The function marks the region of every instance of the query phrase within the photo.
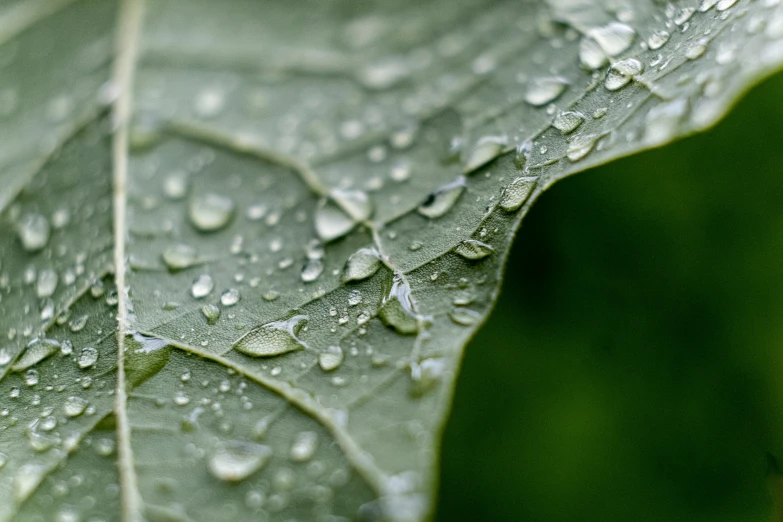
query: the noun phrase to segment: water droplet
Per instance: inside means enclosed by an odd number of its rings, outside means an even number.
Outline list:
[[[371,199],[366,192],[360,190],[336,189],[330,193],[331,198],[339,205],[357,222],[367,220],[372,214],[373,208]]]
[[[608,63],[610,57],[619,55],[630,47],[635,37],[635,31],[629,26],[620,22],[612,22],[606,25],[589,29],[580,43],[579,59],[583,66],[591,70],[602,67]]]
[[[342,363],[344,359],[344,354],[342,348],[338,346],[329,346],[325,351],[320,353],[318,361],[319,365],[323,371],[332,371],[338,368]]]
[[[712,8],[713,7],[718,3],[718,0],[702,0],[698,8],[699,12],[705,12]]]
[[[650,34],[647,40],[647,45],[651,50],[655,50],[659,49],[665,45],[668,41],[670,37],[670,32],[663,30],[656,30]]]
[[[564,134],[569,134],[575,130],[584,122],[585,118],[583,114],[575,111],[565,111],[567,112],[562,112],[557,115],[553,122],[553,126]]]
[[[302,281],[307,283],[315,281],[322,273],[324,269],[323,263],[321,259],[309,259],[305,264],[303,268],[301,273],[301,277]]]
[[[509,184],[505,189],[500,199],[499,206],[504,210],[510,212],[516,211],[525,203],[537,184],[537,179],[533,177],[518,177]]]
[[[209,470],[213,476],[220,480],[231,482],[241,481],[255,473],[265,466],[272,456],[272,449],[264,445],[241,441],[226,441],[218,443],[209,459]]]
[[[174,395],[173,400],[174,404],[178,406],[187,406],[190,402],[190,398],[187,393],[179,389]]]
[[[163,189],[164,196],[171,200],[181,200],[187,194],[188,184],[187,174],[183,171],[178,171],[170,173],[164,180]]]
[[[689,60],[695,60],[699,58],[706,52],[707,48],[707,40],[699,40],[688,49],[685,54]]]
[[[70,396],[64,401],[63,407],[65,414],[69,417],[76,417],[83,414],[89,403],[86,399],[76,396]]]
[[[449,314],[450,319],[456,324],[464,326],[469,326],[477,324],[481,318],[481,314],[474,310],[461,307],[455,307]]]
[[[308,431],[304,431],[297,434],[291,447],[290,452],[290,459],[296,462],[304,462],[310,460],[317,449],[318,437],[315,432]]]
[[[716,10],[720,12],[728,9],[737,3],[738,0],[721,0],[717,2],[717,5]]]
[[[377,272],[381,264],[380,259],[380,255],[375,249],[369,248],[362,248],[350,256],[345,266],[342,278],[344,282],[364,280],[370,277]]]
[[[547,77],[532,80],[529,84],[525,96],[525,101],[531,105],[538,107],[551,103],[563,93],[569,82],[564,78],[558,77]]]
[[[115,449],[115,443],[113,439],[107,438],[99,438],[95,443],[95,450],[97,454],[104,457],[109,456],[113,454]]]
[[[356,224],[355,220],[350,216],[331,199],[323,198],[319,203],[315,213],[315,225],[316,231],[320,239],[326,242],[342,237],[352,230]]]
[[[89,318],[90,317],[86,314],[75,317],[68,322],[68,324],[70,331],[75,333],[80,331],[84,329]]]
[[[18,235],[25,250],[29,252],[35,252],[44,248],[48,242],[50,235],[50,225],[47,219],[43,216],[39,214],[27,214],[22,217],[18,223],[17,228]]]
[[[193,247],[183,244],[174,244],[167,247],[162,254],[162,259],[170,271],[174,272],[188,268],[198,263],[198,256],[197,252]]]
[[[15,371],[24,371],[60,350],[60,343],[52,339],[42,339],[36,338],[29,343],[21,356],[11,368]]]
[[[643,66],[641,62],[633,58],[630,58],[613,63],[606,75],[605,84],[606,90],[615,91],[627,85],[633,78],[642,72]]]
[[[410,286],[401,276],[395,275],[393,279],[392,286],[388,294],[384,299],[380,308],[378,314],[383,323],[395,329],[400,333],[408,335],[417,333],[418,329],[418,322],[414,307]]]
[[[214,325],[220,317],[221,311],[216,305],[212,304],[207,304],[202,306],[201,310],[209,325]]]
[[[39,380],[39,372],[34,369],[30,369],[26,372],[24,381],[27,386],[34,386],[38,384]]]
[[[226,226],[234,215],[235,207],[234,201],[229,197],[213,193],[208,193],[196,196],[191,200],[189,208],[189,216],[192,224],[199,230],[205,232],[209,232],[218,230]]]
[[[306,347],[305,343],[299,339],[296,335],[302,323],[307,321],[309,317],[305,315],[297,315],[287,320],[271,322],[254,328],[238,339],[233,346],[237,351],[250,356],[259,357],[266,357],[280,355]]]
[[[234,288],[231,288],[224,291],[221,295],[220,301],[222,305],[228,307],[236,305],[240,299],[240,291]]]
[[[434,388],[434,387],[441,379],[445,370],[445,361],[441,358],[428,358],[411,365],[411,370],[412,392],[415,396],[419,396],[423,395]]]
[[[491,245],[485,243],[477,240],[468,239],[463,241],[457,245],[454,249],[456,253],[465,258],[471,260],[479,260],[485,258],[495,252]]]
[[[43,298],[52,296],[57,286],[59,279],[58,273],[51,269],[43,269],[38,274],[36,289],[37,297]]]
[[[595,145],[598,139],[598,135],[588,134],[586,135],[575,136],[569,143],[566,154],[568,159],[573,162],[581,160],[591,152]]]
[[[207,274],[202,274],[195,278],[191,287],[191,294],[194,298],[199,299],[203,298],[210,294],[214,288],[214,282],[211,276]]]
[[[678,10],[675,14],[673,18],[674,23],[678,26],[682,25],[686,22],[694,15],[695,9],[691,7],[685,7]]]
[[[478,140],[466,158],[463,169],[465,173],[471,172],[497,158],[503,151],[507,145],[507,138],[504,136],[484,136]]]
[[[84,369],[90,368],[94,366],[97,362],[99,355],[97,349],[93,347],[87,347],[83,348],[77,361],[79,368]]]
[[[424,216],[432,219],[440,217],[447,213],[456,203],[459,198],[466,188],[466,179],[461,176],[454,181],[440,187],[430,194],[423,204],[418,207],[417,211]]]

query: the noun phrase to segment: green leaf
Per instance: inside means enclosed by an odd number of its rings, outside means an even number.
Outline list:
[[[0,10],[0,250],[0,328],[6,336],[0,352],[0,519],[62,518],[148,520],[421,520],[431,516],[440,436],[463,348],[497,298],[506,253],[522,217],[540,192],[567,175],[710,126],[755,81],[779,68],[783,58],[783,7],[775,0],[678,2],[489,2],[290,3],[190,0],[17,0]]]

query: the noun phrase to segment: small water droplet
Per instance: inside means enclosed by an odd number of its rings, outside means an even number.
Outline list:
[[[163,192],[166,198],[173,200],[181,200],[187,194],[188,186],[188,180],[186,172],[182,171],[175,171],[166,176],[163,183]]]
[[[500,200],[499,205],[502,209],[508,212],[513,212],[520,208],[527,200],[537,184],[537,179],[533,177],[518,177],[509,184],[504,190]]]
[[[494,252],[494,250],[491,245],[485,243],[477,240],[468,239],[463,241],[457,245],[454,249],[456,253],[465,258],[471,260],[478,260],[486,258]]]
[[[221,312],[220,308],[213,304],[205,304],[201,309],[202,313],[206,319],[209,325],[215,325],[220,316]]]
[[[17,227],[18,236],[25,250],[29,252],[35,252],[44,248],[48,242],[50,235],[50,225],[48,220],[43,216],[39,214],[25,214],[19,221]]]
[[[309,319],[307,315],[297,315],[287,320],[272,322],[255,327],[237,340],[232,347],[238,351],[249,356],[260,357],[266,357],[280,355],[306,347],[305,343],[296,336],[301,324]]]
[[[240,291],[234,288],[231,288],[224,291],[221,295],[220,301],[222,305],[228,307],[236,305],[240,299]]]
[[[643,66],[641,62],[633,58],[630,58],[613,63],[607,74],[604,85],[607,90],[615,91],[625,86],[636,76],[642,72]]]
[[[83,414],[89,403],[86,399],[76,396],[70,396],[64,401],[63,407],[65,414],[69,417],[76,417]]]
[[[576,136],[569,142],[566,154],[568,159],[573,162],[581,160],[591,152],[595,145],[598,139],[598,135],[588,134],[584,135]]]
[[[423,204],[418,207],[417,211],[424,216],[432,219],[440,217],[447,213],[456,203],[466,188],[466,179],[461,176],[454,181],[440,187],[430,194]]]
[[[199,299],[203,298],[210,294],[214,288],[214,282],[211,276],[207,274],[202,274],[195,278],[191,287],[191,294],[194,298]]]
[[[293,462],[306,462],[312,458],[317,448],[318,438],[316,432],[304,431],[297,434],[291,447],[290,452],[290,457]]]
[[[695,60],[699,58],[706,52],[707,48],[707,40],[699,40],[688,49],[685,54],[689,60]]]
[[[462,307],[455,307],[449,314],[450,319],[456,324],[464,326],[469,326],[477,324],[481,318],[481,314],[474,310]]]
[[[722,0],[718,1],[716,5],[717,5],[716,10],[720,12],[724,11],[728,9],[737,3],[738,0]]]
[[[270,447],[259,444],[241,441],[225,441],[217,444],[209,459],[209,471],[217,479],[229,482],[237,482],[245,479],[263,468],[271,458],[273,453]]]
[[[306,283],[313,282],[323,273],[324,267],[322,259],[309,259],[305,264],[303,268],[301,273],[301,277],[302,281]]]
[[[34,386],[38,384],[39,380],[39,372],[34,369],[30,369],[25,373],[25,377],[24,381],[27,386]]]
[[[482,136],[476,143],[468,155],[464,163],[463,170],[465,173],[469,173],[485,165],[499,156],[503,151],[507,145],[507,138],[504,136]]]
[[[650,35],[647,40],[647,45],[651,50],[655,50],[659,49],[665,45],[668,41],[670,37],[670,33],[665,30],[654,30]]]
[[[99,355],[97,349],[93,347],[87,347],[83,348],[77,361],[79,368],[84,369],[90,368],[94,366],[97,362]]]
[[[75,333],[80,331],[84,329],[89,318],[90,317],[86,314],[75,317],[68,322],[68,324],[70,331]]]
[[[36,289],[37,297],[43,298],[52,296],[57,286],[59,279],[57,272],[48,268],[40,271],[38,274]]]
[[[564,92],[568,82],[565,78],[557,77],[546,77],[532,80],[529,84],[525,96],[525,101],[529,104],[538,107],[551,103],[556,99]]]
[[[567,112],[562,112],[557,115],[553,122],[553,126],[564,134],[569,134],[575,130],[584,122],[585,118],[583,114],[575,111],[565,111]]]
[[[323,371],[332,371],[338,368],[342,363],[344,359],[344,354],[342,348],[338,346],[329,346],[325,351],[320,353],[318,361],[319,365]]]
[[[191,246],[183,244],[175,244],[167,246],[162,254],[162,258],[169,270],[173,272],[191,267],[199,262],[197,251]]]
[[[213,193],[206,193],[192,198],[189,208],[189,216],[192,224],[199,230],[205,232],[210,232],[218,230],[226,226],[234,215],[235,207],[234,201],[229,197]]]

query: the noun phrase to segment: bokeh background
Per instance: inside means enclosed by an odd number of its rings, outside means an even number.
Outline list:
[[[714,130],[565,179],[541,197],[523,223],[508,262],[502,295],[489,321],[468,346],[444,440],[437,521],[450,521],[770,521],[771,506],[768,489],[766,451],[783,457],[783,76],[777,75],[750,92]]]

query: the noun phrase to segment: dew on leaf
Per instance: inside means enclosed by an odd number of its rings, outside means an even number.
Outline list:
[[[469,153],[466,159],[462,170],[466,173],[471,172],[497,158],[503,151],[507,145],[507,138],[504,136],[485,136],[479,139]]]
[[[235,207],[234,201],[229,197],[213,193],[207,193],[199,195],[193,197],[189,206],[189,217],[191,222],[195,228],[203,232],[209,232],[216,231],[226,226],[234,215]]]
[[[598,139],[598,136],[593,134],[587,134],[574,137],[569,143],[567,147],[566,155],[569,160],[573,162],[581,160],[591,152],[595,145]]]
[[[699,12],[705,12],[712,8],[713,7],[718,3],[718,0],[702,0],[698,8]]]
[[[52,296],[58,284],[59,278],[57,272],[48,268],[41,270],[38,274],[36,289],[36,293],[39,298],[43,298]]]
[[[97,362],[99,355],[97,349],[93,347],[88,346],[83,348],[77,360],[77,364],[81,369],[85,369],[93,367]]]
[[[60,350],[60,344],[57,340],[42,338],[36,338],[29,343],[22,354],[12,367],[13,371],[24,371]]]
[[[63,409],[65,413],[68,417],[76,417],[83,414],[89,403],[86,399],[76,396],[69,396],[63,404]]]
[[[203,298],[210,294],[214,288],[214,282],[211,276],[207,274],[202,274],[197,277],[194,280],[191,287],[191,294],[194,298],[199,299]]]
[[[366,192],[360,190],[350,189],[335,189],[330,194],[331,198],[351,217],[357,222],[369,219],[373,210],[372,201]]]
[[[205,304],[201,309],[202,313],[206,319],[209,325],[215,325],[220,316],[221,312],[219,307],[213,304]]]
[[[75,333],[80,331],[84,329],[89,318],[90,317],[86,314],[79,316],[75,317],[68,322],[68,324],[70,331]]]
[[[481,314],[474,310],[462,307],[454,307],[449,314],[449,318],[456,324],[463,326],[471,326],[477,324],[481,318]]]
[[[34,369],[29,369],[25,374],[24,382],[28,386],[34,386],[38,384],[39,380],[39,372]]]
[[[525,94],[525,101],[532,106],[539,107],[551,103],[563,93],[568,83],[566,79],[559,77],[547,77],[543,78],[538,78],[531,81]]]
[[[423,204],[418,207],[417,211],[424,216],[432,219],[440,217],[447,213],[456,203],[459,198],[466,188],[466,179],[461,176],[454,181],[446,184],[440,187],[430,194]]]
[[[537,184],[537,178],[531,177],[518,177],[509,184],[504,190],[499,202],[499,206],[504,210],[508,212],[512,212],[517,210],[525,203]]]
[[[604,85],[607,90],[611,91],[615,91],[627,85],[633,78],[642,72],[643,67],[640,61],[633,58],[630,58],[613,63],[607,74]]]
[[[720,12],[728,9],[737,3],[738,0],[719,0],[716,5],[716,10]]]
[[[381,265],[380,259],[380,255],[375,249],[369,248],[361,248],[349,257],[344,268],[342,279],[344,282],[364,280],[370,277],[377,272]]]
[[[619,55],[630,47],[636,35],[635,31],[629,26],[620,22],[612,22],[604,26],[589,29],[580,43],[579,58],[581,64],[591,70],[602,67],[608,63],[610,58]]]
[[[236,305],[240,299],[240,292],[235,288],[231,288],[224,291],[221,295],[220,300],[222,305],[228,307]]]
[[[707,41],[703,40],[698,41],[690,47],[688,49],[685,54],[686,58],[690,60],[695,60],[699,58],[706,52],[707,48],[706,42]]]
[[[50,235],[50,225],[48,220],[43,216],[39,214],[25,214],[19,221],[17,225],[17,233],[24,249],[29,252],[34,252],[39,251],[45,247],[48,242]]]
[[[273,453],[269,446],[242,441],[225,441],[217,444],[209,458],[209,471],[217,479],[229,482],[237,482],[247,478],[261,469],[268,463]]]
[[[246,355],[257,357],[266,357],[279,355],[305,348],[306,344],[302,341],[296,335],[302,324],[310,318],[305,315],[297,315],[285,321],[276,321],[255,327],[241,337],[233,344],[233,348]]]
[[[353,229],[356,225],[355,220],[350,216],[337,204],[332,199],[324,198],[319,202],[314,219],[316,232],[321,240],[328,242],[341,237],[345,235]]]
[[[454,251],[461,256],[470,260],[479,260],[487,257],[495,251],[492,246],[486,243],[477,240],[469,239],[461,242],[454,248]]]
[[[308,431],[304,431],[297,434],[295,437],[289,453],[290,459],[295,462],[306,462],[312,458],[317,448],[318,440],[318,435],[314,432]]]
[[[326,372],[335,370],[341,365],[344,359],[344,353],[341,347],[337,346],[330,346],[324,351],[319,354],[318,362],[321,369]]]
[[[323,261],[320,259],[308,259],[301,271],[301,280],[306,283],[313,282],[323,273],[324,267]]]
[[[166,247],[162,254],[162,259],[170,271],[174,272],[188,268],[198,263],[198,255],[196,250],[191,246],[179,243],[175,243]]]
[[[562,112],[557,115],[553,122],[554,127],[564,134],[569,134],[575,130],[584,122],[585,118],[583,114],[575,111],[565,111],[567,112]]]
[[[400,333],[407,335],[418,333],[418,319],[414,309],[413,301],[410,287],[403,277],[399,275],[395,275],[393,279],[391,288],[387,296],[385,296],[379,309],[378,314],[383,323],[393,328]]]
[[[187,174],[183,171],[175,171],[166,176],[163,183],[163,192],[165,197],[171,200],[180,200],[186,196],[188,188],[188,181]]]

